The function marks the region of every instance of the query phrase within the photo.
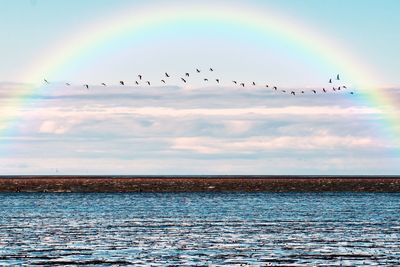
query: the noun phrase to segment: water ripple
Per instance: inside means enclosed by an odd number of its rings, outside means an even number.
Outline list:
[[[238,266],[400,266],[400,194],[366,193],[198,193],[60,194],[20,193],[16,194],[0,194],[0,265],[71,266],[105,265],[109,266],[142,265],[163,266],[167,265],[216,266],[223,265]]]

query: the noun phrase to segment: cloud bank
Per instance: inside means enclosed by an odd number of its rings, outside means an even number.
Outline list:
[[[2,107],[0,145],[0,168],[4,174],[53,174],[56,168],[61,174],[269,174],[369,174],[375,173],[390,174],[400,171],[397,148],[387,134],[390,130],[384,122],[385,109],[368,106],[355,96],[344,93],[313,94],[309,93],[297,96],[270,91],[264,88],[244,89],[217,87],[191,89],[175,87],[125,87],[121,86],[97,87],[86,90],[81,87],[54,85],[34,93],[24,106],[20,106],[16,100],[25,94],[28,86],[21,84],[0,84],[0,103]],[[390,93],[396,98],[400,90],[390,88]]]

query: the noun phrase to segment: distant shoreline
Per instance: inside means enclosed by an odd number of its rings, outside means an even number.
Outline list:
[[[83,175],[64,175],[60,174],[52,175],[42,175],[0,175],[0,179],[8,178],[21,179],[26,179],[49,178],[55,179],[76,178],[90,178],[94,179],[105,178],[118,178],[122,179],[141,178],[151,179],[164,178],[202,178],[235,179],[251,178],[262,179],[302,179],[306,178],[331,179],[394,179],[400,179],[400,175]]]
[[[106,175],[100,176],[78,175],[6,175],[0,177],[0,192],[333,192],[337,191],[342,192],[400,192],[400,176],[380,176],[376,175],[360,176],[288,176],[238,175],[200,175],[196,176],[170,175],[163,176],[151,175]]]

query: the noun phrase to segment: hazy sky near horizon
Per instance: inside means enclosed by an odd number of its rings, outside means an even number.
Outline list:
[[[327,80],[339,73],[344,78],[334,86],[353,83],[346,70],[335,69],[335,65],[321,64],[318,55],[298,49],[295,41],[256,34],[243,29],[227,28],[220,25],[178,25],[148,32],[141,36],[126,34],[91,47],[90,51],[69,62],[58,71],[31,75],[44,62],[51,61],[52,52],[63,54],[63,44],[74,38],[92,34],[88,29],[102,30],[95,25],[113,25],[114,19],[128,10],[137,17],[136,11],[148,7],[180,6],[184,12],[199,5],[208,8],[215,6],[214,1],[167,1],[53,0],[0,0],[0,30],[2,37],[0,44],[0,103],[2,107],[0,121],[0,170],[2,174],[119,174],[395,174],[400,172],[400,151],[390,138],[398,124],[387,122],[387,111],[350,95],[349,91],[357,92],[358,88],[351,88],[347,91],[322,93],[321,87],[328,87]],[[304,34],[313,33],[322,40],[332,40],[332,47],[338,47],[364,66],[383,94],[400,100],[400,64],[399,1],[392,0],[254,1],[220,1],[217,8],[223,13],[224,7],[243,6],[268,15],[272,11],[282,20],[303,25]],[[265,82],[296,91],[296,96],[265,89]],[[232,79],[246,82],[256,81],[258,86],[242,88],[232,85]],[[133,85],[139,73],[152,82],[152,86]],[[174,75],[166,86],[160,86],[165,70]],[[32,84],[41,84],[44,77],[52,83],[32,91]],[[190,71],[189,85],[182,84],[180,77]],[[201,76],[196,76],[195,67],[202,70]],[[127,86],[118,85],[119,80],[126,80]],[[222,84],[216,85],[214,78],[221,78]],[[83,86],[84,82],[91,85],[88,91]],[[205,71],[212,66],[216,72]],[[67,81],[73,84],[68,87],[63,84]],[[202,82],[206,76],[211,83]],[[110,86],[99,86],[104,81]],[[319,90],[316,96],[311,89]]]

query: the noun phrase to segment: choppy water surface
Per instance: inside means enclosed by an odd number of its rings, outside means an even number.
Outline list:
[[[310,266],[400,266],[400,194],[336,193],[157,193],[109,194],[60,194],[20,193],[16,194],[0,194],[0,265],[111,265],[192,265]]]

